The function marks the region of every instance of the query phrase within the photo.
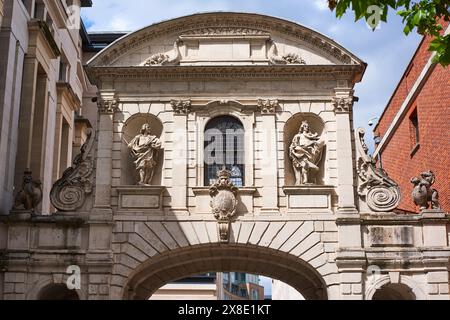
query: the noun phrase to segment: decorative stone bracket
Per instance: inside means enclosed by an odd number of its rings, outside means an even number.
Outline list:
[[[359,128],[356,133],[356,143],[359,155],[357,163],[357,169],[360,181],[358,191],[360,197],[364,199],[370,209],[376,212],[389,212],[395,209],[399,204],[401,200],[401,193],[398,184],[390,178],[384,170],[376,167],[376,163],[372,157],[368,153],[368,148],[364,140],[365,134],[365,129]]]
[[[96,135],[92,129],[88,129],[87,134],[87,141],[81,148],[81,153],[74,158],[73,165],[64,172],[62,178],[60,179],[54,184],[50,193],[50,199],[53,206],[58,210],[62,212],[70,212],[75,211],[83,206],[86,199],[86,195],[91,194],[93,187],[90,178],[92,174],[94,166],[93,159],[91,153]]]
[[[221,242],[229,242],[230,236],[230,225],[237,212],[238,200],[237,201],[238,188],[230,181],[231,173],[223,168],[218,174],[218,181],[210,187],[210,195],[212,199],[210,204],[215,218],[218,220],[219,236]]]

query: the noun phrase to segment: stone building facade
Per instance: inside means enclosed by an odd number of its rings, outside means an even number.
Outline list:
[[[54,183],[68,166],[72,163],[73,145],[76,154],[84,141],[87,122],[81,116],[81,111],[84,88],[86,82],[82,61],[80,30],[80,6],[90,6],[92,2],[84,0],[65,1],[29,0],[1,0],[0,5],[0,126],[1,130],[0,143],[0,215],[7,216],[14,205],[14,197],[22,187],[24,172],[30,170],[34,180],[42,182],[42,192],[48,195]],[[53,212],[48,196],[44,196],[36,211],[43,214],[49,214]],[[0,251],[7,247],[7,229],[3,223],[0,227]]]
[[[384,167],[403,189],[407,190],[411,183],[411,178],[427,170],[432,170],[436,176],[435,188],[443,195],[440,200],[444,212],[450,212],[450,199],[448,195],[450,191],[450,173],[448,169],[450,165],[450,133],[448,129],[450,122],[450,69],[431,63],[434,55],[428,50],[432,37],[424,37],[400,81],[375,130],[376,135],[380,137],[382,141],[378,147],[376,154],[381,160]],[[418,208],[412,203],[407,193],[398,208],[410,212],[418,212]],[[450,32],[449,22],[442,21],[446,33]]]
[[[0,288],[4,299],[147,299],[165,284],[196,274],[239,271],[271,277],[289,284],[307,299],[449,299],[449,217],[437,209],[412,216],[397,215],[393,211],[400,202],[401,191],[395,182],[377,169],[364,141],[364,132],[353,128],[354,85],[362,80],[367,65],[343,47],[325,36],[293,22],[262,15],[237,13],[208,13],[193,15],[155,24],[123,37],[91,59],[85,68],[90,81],[97,89],[97,112],[87,115],[95,130],[87,130],[86,142],[70,167],[44,196],[58,211],[52,215],[37,215],[25,210],[14,210],[0,221],[7,230],[5,250],[1,257]],[[222,152],[208,150],[213,141],[233,151],[221,167],[209,161]]]

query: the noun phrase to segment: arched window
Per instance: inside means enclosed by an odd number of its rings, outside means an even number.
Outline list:
[[[204,182],[205,186],[209,186],[215,183],[217,179],[217,173],[224,168],[231,171],[232,175],[231,179],[234,184],[239,187],[244,186],[244,172],[245,168],[244,163],[245,158],[244,149],[244,142],[245,134],[243,125],[239,120],[231,116],[221,116],[210,120],[205,129],[204,152]]]

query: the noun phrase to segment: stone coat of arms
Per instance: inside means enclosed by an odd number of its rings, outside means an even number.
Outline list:
[[[210,187],[210,194],[212,198],[210,205],[215,218],[218,220],[219,226],[219,234],[221,242],[225,242],[229,241],[229,228],[232,220],[236,215],[238,203],[237,196],[239,189],[230,181],[231,173],[225,169],[218,172],[218,181]]]

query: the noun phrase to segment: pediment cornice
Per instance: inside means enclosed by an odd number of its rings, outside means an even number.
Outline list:
[[[128,53],[143,47],[147,43],[153,39],[167,36],[168,35],[176,35],[181,38],[186,37],[221,37],[225,36],[232,37],[252,36],[267,37],[274,33],[281,34],[287,36],[293,40],[301,42],[313,49],[317,50],[327,56],[332,57],[340,63],[337,64],[364,64],[360,59],[332,40],[325,36],[317,32],[293,22],[277,18],[257,14],[239,13],[225,13],[212,13],[198,14],[166,21],[150,26],[130,34],[120,39],[104,50],[91,60],[89,64],[95,66],[107,66],[112,64],[121,57]]]

